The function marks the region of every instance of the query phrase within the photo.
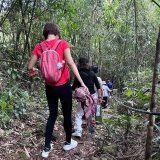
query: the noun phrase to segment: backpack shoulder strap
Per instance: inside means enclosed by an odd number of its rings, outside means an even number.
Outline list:
[[[91,77],[86,73],[82,71],[79,71],[84,74],[90,79],[93,84],[94,84],[94,83]]]
[[[57,40],[53,47],[52,46],[52,50],[56,50],[58,46],[61,41],[62,40]],[[47,49],[44,47],[44,42],[42,42],[41,41],[40,46],[43,52]]]
[[[57,48],[61,41],[62,40],[57,40],[53,47],[51,49],[55,51],[56,51]]]
[[[44,42],[40,42],[42,43],[39,43],[42,50],[43,53],[46,49],[44,47]]]

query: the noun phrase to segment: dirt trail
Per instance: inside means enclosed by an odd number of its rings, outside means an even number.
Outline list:
[[[44,133],[45,123],[40,121],[41,120],[30,117],[30,119],[18,121],[12,124],[12,128],[6,131],[5,130],[5,135],[0,137],[0,160],[39,160],[44,159],[41,157],[41,153],[44,145]],[[100,149],[98,148],[97,144],[99,140],[99,137],[102,137],[101,133],[104,133],[102,125],[97,125],[97,130],[95,134],[91,134],[89,133],[87,127],[86,122],[84,119],[83,128],[83,134],[82,138],[79,138],[73,137],[73,139],[78,141],[78,146],[75,148],[69,151],[63,151],[62,147],[64,143],[65,136],[63,127],[61,121],[56,121],[54,132],[54,135],[52,141],[54,145],[54,149],[53,150],[49,155],[48,160],[88,160],[95,155],[97,155]]]

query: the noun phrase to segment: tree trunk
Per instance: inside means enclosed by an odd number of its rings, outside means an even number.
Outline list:
[[[160,31],[159,29],[159,34],[157,39],[156,48],[155,62],[154,69],[152,85],[152,92],[150,106],[150,112],[155,112],[156,110],[156,96],[158,80],[158,73],[160,70],[160,66],[159,68],[160,64]],[[155,119],[153,115],[150,114],[149,117],[149,122],[147,128],[148,129],[146,143],[145,160],[150,160],[153,158],[151,157],[153,145],[152,144],[153,133],[154,123]]]

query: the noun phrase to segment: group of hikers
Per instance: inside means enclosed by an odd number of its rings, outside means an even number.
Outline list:
[[[89,92],[92,98],[97,100],[94,106],[97,111],[102,103],[102,108],[106,108],[108,94],[112,91],[112,82],[108,81],[107,85],[106,82],[101,80],[101,78],[96,76],[98,72],[98,67],[95,65],[90,66],[89,59],[84,56],[79,58],[77,67],[72,58],[70,50],[71,48],[68,42],[64,40],[61,40],[61,35],[60,30],[58,26],[55,22],[47,22],[44,27],[43,31],[43,35],[45,40],[40,43],[36,44],[32,52],[32,55],[30,59],[28,64],[28,68],[32,73],[37,74],[39,70],[35,66],[36,62],[40,59],[40,66],[42,75],[45,81],[46,96],[49,108],[49,115],[46,126],[45,137],[45,141],[44,148],[42,152],[42,157],[47,158],[53,147],[51,140],[56,119],[58,115],[58,104],[59,98],[61,103],[64,120],[63,124],[66,136],[63,148],[66,151],[74,148],[79,144],[74,140],[70,137],[75,136],[82,137],[82,118],[84,115],[84,109],[82,103],[80,102],[77,103],[76,108],[74,128],[74,133],[72,133],[72,91],[76,90],[76,88],[82,87]],[[70,84],[70,76],[68,68],[69,67],[73,73],[75,77],[72,87]],[[92,121],[91,123],[96,122],[96,114],[91,113]],[[52,65],[57,64],[54,66]],[[93,132],[94,130],[90,131]]]

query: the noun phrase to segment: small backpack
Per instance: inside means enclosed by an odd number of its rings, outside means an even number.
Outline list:
[[[40,60],[40,67],[42,76],[46,82],[51,83],[56,83],[60,80],[65,67],[64,65],[65,61],[64,60],[60,61],[60,59],[59,55],[56,51],[56,50],[58,46],[61,41],[59,39],[52,48],[44,48],[44,42],[41,42],[40,45],[43,52],[42,53]]]

